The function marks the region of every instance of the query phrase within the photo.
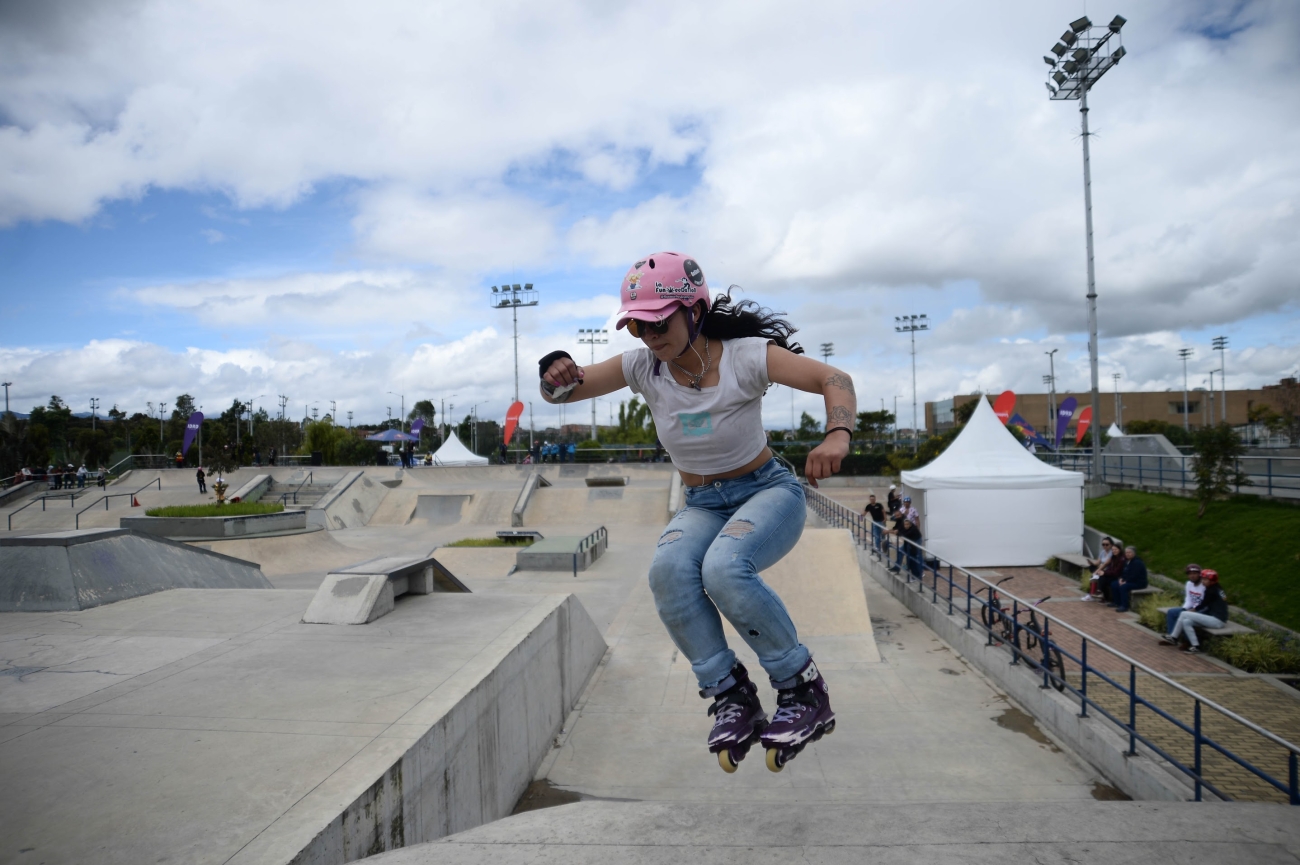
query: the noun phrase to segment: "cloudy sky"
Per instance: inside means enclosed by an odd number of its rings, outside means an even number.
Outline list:
[[[1300,7],[1294,1],[1127,0],[1123,9],[1072,0],[873,2],[523,2],[66,2],[3,0],[0,16],[0,371],[20,412],[56,393],[83,411],[90,397],[133,411],[189,391],[212,415],[238,397],[268,405],[284,393],[296,418],[310,405],[374,421],[421,397],[501,417],[514,392],[510,316],[489,306],[489,285],[534,282],[542,305],[520,313],[521,394],[552,424],[558,411],[535,399],[534,359],[555,347],[588,357],[574,342],[577,328],[612,326],[620,276],[635,257],[666,248],[690,252],[711,282],[789,313],[807,347],[833,341],[836,362],[855,376],[862,407],[911,403],[908,341],[893,331],[894,315],[927,313],[936,326],[918,338],[917,375],[921,401],[974,390],[1038,390],[1055,347],[1060,390],[1087,387],[1084,229],[1078,103],[1048,101],[1042,56],[1074,17],[1125,15],[1126,58],[1098,84],[1090,99],[1102,380],[1132,389],[1182,388],[1179,347],[1193,346],[1192,386],[1204,382],[1213,335],[1229,336],[1228,386],[1260,386],[1297,371],[1300,348]],[[769,426],[789,424],[790,392],[776,387],[766,401]],[[634,347],[622,331],[596,357]],[[816,410],[818,399],[798,396],[794,408]]]

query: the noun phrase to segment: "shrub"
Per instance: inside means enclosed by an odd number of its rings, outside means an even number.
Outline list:
[[[1259,674],[1300,673],[1300,651],[1286,648],[1275,635],[1266,632],[1253,634],[1239,634],[1226,637],[1217,637],[1207,641],[1206,650],[1212,655],[1246,672]]]
[[[1164,592],[1156,595],[1142,596],[1134,603],[1133,608],[1137,614],[1140,624],[1160,634],[1165,634],[1166,620],[1165,613],[1161,611],[1159,607],[1181,606],[1181,598]]]
[[[229,517],[277,513],[284,510],[283,504],[279,502],[270,503],[254,502],[236,502],[238,503],[170,506],[147,509],[144,515],[152,517]]]
[[[530,545],[534,541],[530,538],[525,540],[494,538],[465,538],[443,546],[450,547],[513,547]]]

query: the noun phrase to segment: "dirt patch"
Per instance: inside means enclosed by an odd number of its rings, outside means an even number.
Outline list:
[[[1131,801],[1131,797],[1127,795],[1117,788],[1103,782],[1094,782],[1091,792],[1093,798],[1100,801]]]
[[[553,786],[549,780],[543,779],[529,784],[513,810],[511,814],[515,814],[578,802],[583,798],[580,794]]]
[[[1038,743],[1046,746],[1053,751],[1060,751],[1057,747],[1042,731],[1037,725],[1032,717],[1019,709],[1014,707],[1009,707],[994,719],[999,726],[1012,731],[1026,735]]]

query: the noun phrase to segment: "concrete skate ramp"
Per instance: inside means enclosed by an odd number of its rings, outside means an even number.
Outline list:
[[[1240,863],[1290,862],[1300,845],[1300,822],[1286,805],[1243,803],[1232,805],[1232,836],[1225,835],[1221,820],[1208,819],[1205,803],[1075,801],[1022,803],[990,802],[884,805],[800,803],[792,790],[789,803],[638,803],[589,801],[530,811],[434,842],[378,855],[365,861],[374,865],[496,865],[507,862],[565,863],[569,865],[601,865],[611,862],[675,865],[685,862],[740,863],[828,862],[847,863],[1071,862],[1080,865],[1108,865],[1117,861]]]
[[[538,527],[562,525],[639,524],[654,526],[666,525],[669,488],[667,476],[650,483],[638,484],[639,477],[633,476],[632,484],[626,487],[598,488],[551,487],[539,489],[534,492],[524,517],[524,527]]]
[[[458,523],[462,520],[464,508],[471,498],[469,494],[428,495],[422,494],[418,496],[415,508],[415,518],[426,520],[432,525],[450,525]]]
[[[0,539],[0,612],[27,612],[86,609],[175,588],[216,589],[272,589],[271,585],[255,563],[124,529],[89,529],[76,531]]]
[[[364,557],[364,553],[340,543],[328,532],[318,531],[309,534],[253,539],[242,539],[215,542],[203,545],[213,551],[256,563],[266,575],[273,576],[319,571],[323,574],[333,568],[352,564]]]
[[[855,547],[848,531],[840,529],[806,529],[795,548],[773,567],[763,572],[762,577],[783,601],[793,620],[797,623],[800,637],[868,637],[862,644],[879,661]],[[729,640],[739,638],[729,624],[724,621]]]

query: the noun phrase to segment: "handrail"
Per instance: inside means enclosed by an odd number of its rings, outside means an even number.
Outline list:
[[[579,542],[578,546],[573,555],[573,574],[576,579],[578,571],[578,559],[585,554],[587,550],[603,541],[607,541],[607,529],[603,525],[590,533]]]
[[[127,456],[113,465],[106,469],[104,473],[106,476],[113,473],[117,468],[128,462],[132,462],[132,467],[134,467],[134,460],[136,455],[132,454],[128,454]]]
[[[76,513],[74,525],[76,529],[79,529],[79,516],[84,513],[102,501],[107,512],[109,500],[116,497],[133,497],[142,491],[157,483],[158,490],[161,491],[161,476],[147,483],[138,489],[130,493],[122,493],[106,494],[100,499],[95,501]]]
[[[291,491],[287,491],[281,494],[278,500],[283,504],[288,504],[288,497],[292,495],[294,504],[298,503],[298,494],[302,488],[312,482],[314,472],[308,472],[307,477],[296,487]]]
[[[1126,731],[1130,740],[1129,754],[1136,753],[1134,741],[1138,739],[1195,781],[1195,797],[1200,801],[1202,784],[1224,800],[1229,798],[1203,778],[1199,757],[1201,744],[1206,744],[1287,795],[1292,805],[1300,805],[1300,746],[1279,736],[1088,634],[1041,607],[1036,608],[1038,615],[1081,638],[1081,659],[1043,636],[1043,645],[1051,645],[1080,666],[1083,678],[1080,690],[1064,680],[1064,670],[1059,677],[1044,668],[1044,679],[1059,679],[1081,703],[1081,716],[1086,716],[1089,705],[1098,710],[1109,720]],[[1206,706],[1289,752],[1289,784],[1285,785],[1236,755],[1200,731],[1200,706]],[[947,571],[949,614],[953,609],[953,591],[961,591],[966,597],[967,628],[972,626],[971,601],[990,609],[990,604],[978,595],[987,589],[1010,601],[1013,610],[1034,605],[967,569],[943,560],[922,544],[908,542],[908,546],[921,551],[922,575],[918,577],[924,593],[924,570],[929,569],[933,575],[933,603],[937,604],[941,564]],[[1135,710],[1139,703],[1194,736],[1197,756],[1197,769],[1188,769],[1137,730]],[[1136,693],[1136,675],[1139,670],[1159,682],[1191,698],[1195,704],[1195,731]],[[806,499],[821,516],[834,519],[838,527],[849,525],[856,544],[866,547],[871,535],[865,517],[804,484]],[[1130,721],[1124,724],[1086,694],[1088,672],[1130,697]],[[1087,656],[1090,645],[1107,652],[1129,667],[1130,685],[1127,691],[1101,670],[1089,667]],[[965,576],[966,587],[953,580],[954,572]],[[1012,650],[1014,664],[1018,662],[1022,653],[1018,646]],[[915,565],[916,554],[908,551],[909,565]],[[1025,627],[1016,623],[1012,625],[1018,634]],[[986,627],[992,640],[992,627]],[[913,578],[909,567],[908,582]],[[887,549],[890,541],[883,539]]]
[[[75,507],[76,493],[63,493],[55,495],[44,495],[34,498],[8,514],[8,529],[12,530],[12,520],[15,515],[38,502],[42,503],[42,511],[46,511],[45,502],[47,499],[54,500],[66,497],[70,500],[70,507]]]

